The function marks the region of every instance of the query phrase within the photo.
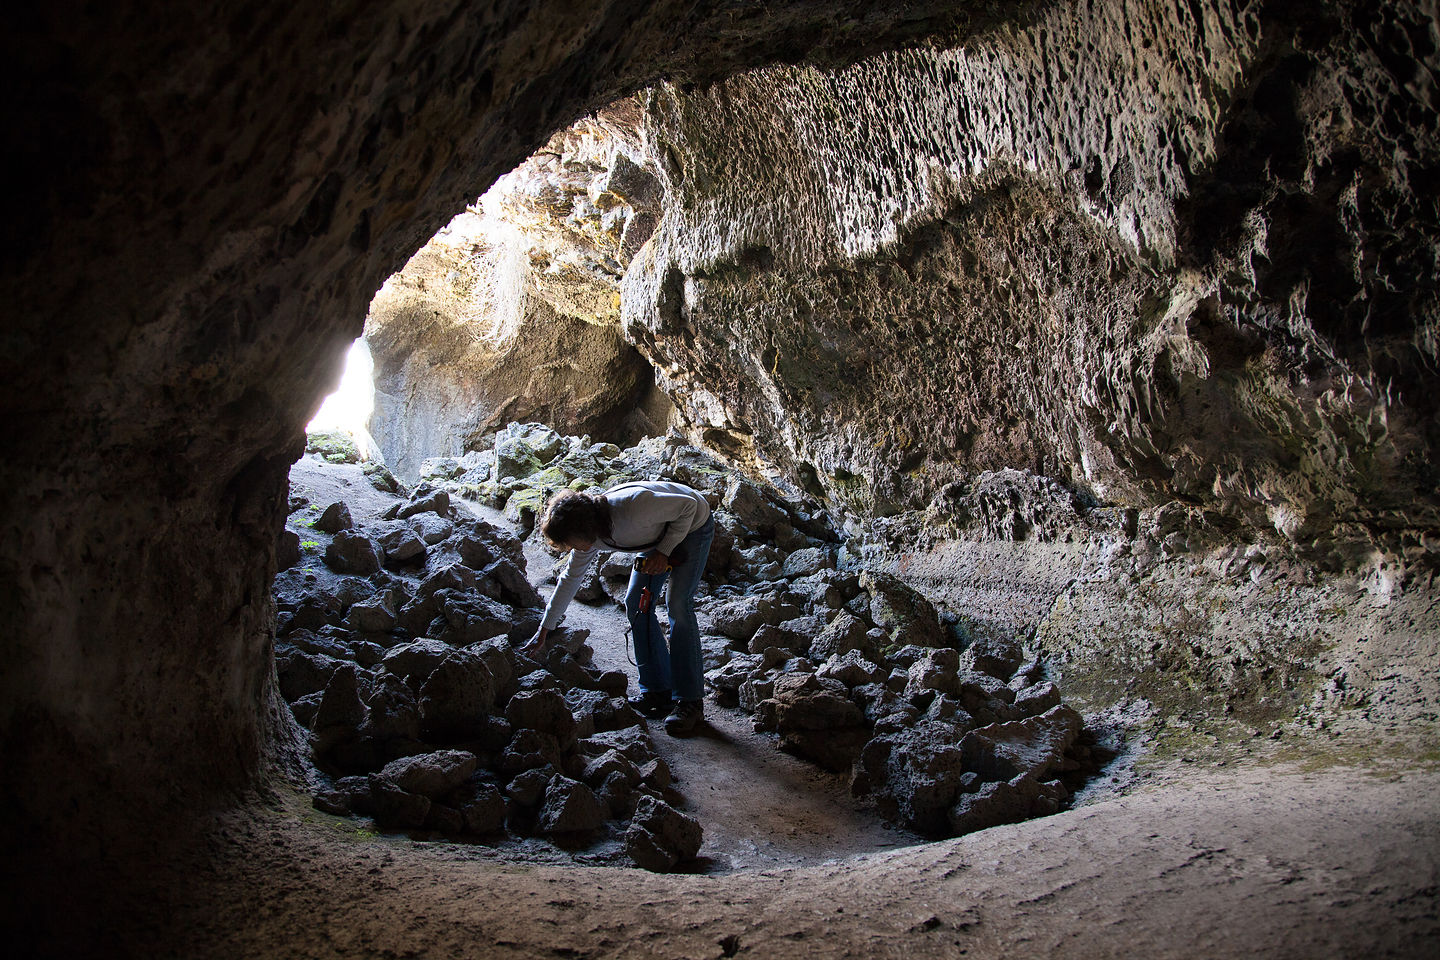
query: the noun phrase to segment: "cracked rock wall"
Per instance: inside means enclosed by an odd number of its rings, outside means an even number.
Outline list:
[[[1433,575],[1440,552],[1440,475],[1436,471],[1437,253],[1440,241],[1436,79],[1440,56],[1435,4],[1099,1],[1051,6],[960,45],[905,50],[839,69],[773,67],[700,90],[666,84],[649,94],[646,136],[667,197],[659,230],[625,279],[626,332],[651,358],[695,437],[778,473],[849,520],[855,562],[902,576],[943,605],[963,635],[1052,657],[1068,693],[1096,708],[1134,702],[1177,724],[1207,724],[1242,739],[1294,720],[1322,730],[1362,717],[1389,735],[1433,736],[1437,687]]]

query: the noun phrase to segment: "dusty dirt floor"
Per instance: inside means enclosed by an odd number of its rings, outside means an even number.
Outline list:
[[[211,833],[205,862],[193,865],[156,933],[161,955],[185,957],[968,957],[1433,957],[1440,933],[1440,824],[1436,817],[1437,772],[1256,767],[1188,772],[1185,777],[1157,777],[1130,794],[1040,819],[947,841],[834,859],[803,867],[735,871],[721,876],[656,875],[633,869],[538,865],[477,860],[467,847],[376,836],[313,811],[297,794],[223,818]]]
[[[615,866],[585,866],[585,851],[562,851],[544,843],[488,847],[376,834],[368,821],[332,817],[311,809],[306,794],[282,787],[261,801],[217,818],[200,852],[166,866],[168,892],[130,918],[158,957],[312,957],[1068,957],[1433,957],[1440,936],[1440,770],[1432,763],[1348,759],[1346,766],[1252,761],[1222,765],[1149,763],[1139,778],[1123,778],[1069,812],[933,844],[891,829],[850,799],[843,781],[780,753],[738,713],[711,705],[705,734],[682,742],[652,731],[707,839],[689,874],[659,875]],[[598,662],[626,668],[619,612],[575,604],[568,623],[590,628]],[[531,580],[541,581],[547,561],[530,547]]]

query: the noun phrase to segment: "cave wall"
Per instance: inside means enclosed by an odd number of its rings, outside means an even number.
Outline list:
[[[636,412],[665,403],[647,361],[620,336],[613,281],[602,310],[582,316],[561,312],[536,286],[525,247],[466,233],[454,244],[443,230],[383,286],[370,305],[364,337],[375,359],[375,406],[369,428],[391,471],[413,483],[425,458],[458,455],[488,446],[487,438],[510,421],[547,423],[566,433],[626,444],[664,430],[667,421],[642,422]],[[456,221],[480,219],[468,213]]]
[[[1058,6],[960,47],[907,50],[838,70],[777,66],[697,91],[665,84],[650,95],[648,138],[668,196],[661,228],[626,281],[627,331],[655,359],[697,434],[728,434],[737,448],[753,447],[813,493],[864,517],[927,508],[947,485],[989,470],[1023,466],[1106,502],[1144,508],[1178,500],[1249,530],[1270,531],[1326,554],[1337,544],[1382,540],[1394,553],[1434,554],[1426,535],[1440,524],[1434,403],[1437,322],[1436,39],[1433,5],[1113,2]]]
[[[1025,463],[1107,500],[1151,506],[1178,497],[1221,518],[1303,539],[1345,522],[1361,537],[1398,537],[1397,555],[1433,550],[1433,528],[1434,261],[1434,4],[1399,3],[1374,16],[1362,4],[956,3],[453,3],[288,5],[80,4],[63,1],[14,12],[0,43],[15,183],[0,246],[0,403],[8,422],[0,476],[0,576],[8,651],[0,681],[0,752],[6,867],[26,881],[5,916],[48,916],[116,890],[114,873],[66,868],[140,849],[180,811],[227,801],[263,780],[266,755],[286,750],[268,648],[275,541],[285,513],[285,474],[375,290],[476,193],[577,117],[665,77],[652,107],[658,172],[673,202],[640,261],[627,328],[684,404],[694,428],[763,454],[820,495],[873,515],[922,506],[972,470]],[[805,381],[805,356],[853,355]],[[972,389],[1007,398],[1001,413],[967,398]],[[1024,366],[1050,387],[1019,388],[1011,370]],[[790,64],[722,85],[718,79],[761,64]],[[846,66],[931,36],[938,44]],[[104,929],[98,914],[72,930]]]
[[[626,332],[654,362],[693,436],[778,473],[849,521],[855,563],[899,574],[945,606],[964,636],[1045,654],[1075,701],[1099,709],[1135,704],[1167,721],[1245,738],[1291,720],[1330,730],[1341,713],[1402,739],[1433,736],[1438,620],[1431,602],[1440,541],[1440,488],[1436,471],[1437,157],[1435,80],[1440,46],[1433,4],[1105,1],[1052,7],[960,45],[904,50],[840,69],[778,65],[699,90],[668,83],[648,94],[646,140],[667,197],[659,229],[624,281]]]

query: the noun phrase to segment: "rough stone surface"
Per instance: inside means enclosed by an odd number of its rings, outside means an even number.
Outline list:
[[[1025,29],[952,50],[914,50],[835,71],[779,67],[702,90],[663,85],[647,101],[647,133],[667,159],[659,168],[667,199],[657,234],[625,281],[626,332],[655,360],[693,430],[730,433],[832,500],[866,516],[926,507],[942,492],[966,502],[934,519],[1012,540],[1050,535],[1056,514],[1078,506],[1055,482],[1143,507],[1181,498],[1298,542],[1394,530],[1388,511],[1400,510],[1416,528],[1434,529],[1440,504],[1428,454],[1436,439],[1423,399],[1436,356],[1437,299],[1423,281],[1434,266],[1402,251],[1436,247],[1433,188],[1409,183],[1407,171],[1434,162],[1434,104],[1383,66],[1387,20],[1427,22],[1418,5],[1376,16],[1365,5],[1331,4],[1312,30],[1271,10],[1150,3],[1139,9],[1117,2],[1051,9]],[[1017,465],[1038,465],[1041,477],[1028,479]],[[774,103],[758,121],[752,103]]]
[[[584,783],[558,775],[549,780],[537,819],[537,829],[543,834],[564,834],[591,831],[601,826],[605,819],[606,811],[589,786]]]
[[[371,305],[364,335],[375,359],[376,411],[371,430],[392,468],[408,479],[418,475],[422,457],[436,450],[457,454],[485,447],[485,440],[510,421],[542,420],[575,434],[590,434],[624,443],[666,428],[668,403],[657,393],[648,363],[619,335],[617,286],[625,261],[618,242],[626,219],[604,217],[589,199],[589,191],[619,154],[609,140],[594,137],[592,125],[559,132],[547,150],[504,178],[482,201],[483,213],[461,213],[382,286]]]
[[[699,823],[660,800],[644,795],[637,804],[634,816],[625,834],[625,851],[637,865],[653,871],[662,872],[671,869],[681,862],[695,857],[703,843],[703,829]]]
[[[445,750],[394,760],[380,770],[375,778],[389,782],[404,791],[435,799],[458,786],[469,778],[476,768],[477,760],[474,754],[457,750]]]

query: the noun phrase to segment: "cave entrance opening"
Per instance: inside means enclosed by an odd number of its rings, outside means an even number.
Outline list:
[[[422,480],[427,460],[464,457],[488,451],[511,423],[539,423],[565,436],[584,436],[623,447],[666,432],[675,415],[649,361],[622,332],[622,283],[631,260],[655,227],[662,193],[657,176],[647,169],[639,143],[640,106],[629,97],[554,134],[538,151],[496,182],[417,251],[402,270],[388,278],[371,301],[363,336],[374,358],[374,410],[368,427],[390,471],[407,484]]]
[[[367,427],[374,407],[373,360],[369,347],[362,337],[353,341],[347,350],[340,379],[336,389],[326,396],[306,427],[307,435],[326,433],[339,433],[349,437],[354,443],[362,460],[375,460],[378,456],[378,451]]]

